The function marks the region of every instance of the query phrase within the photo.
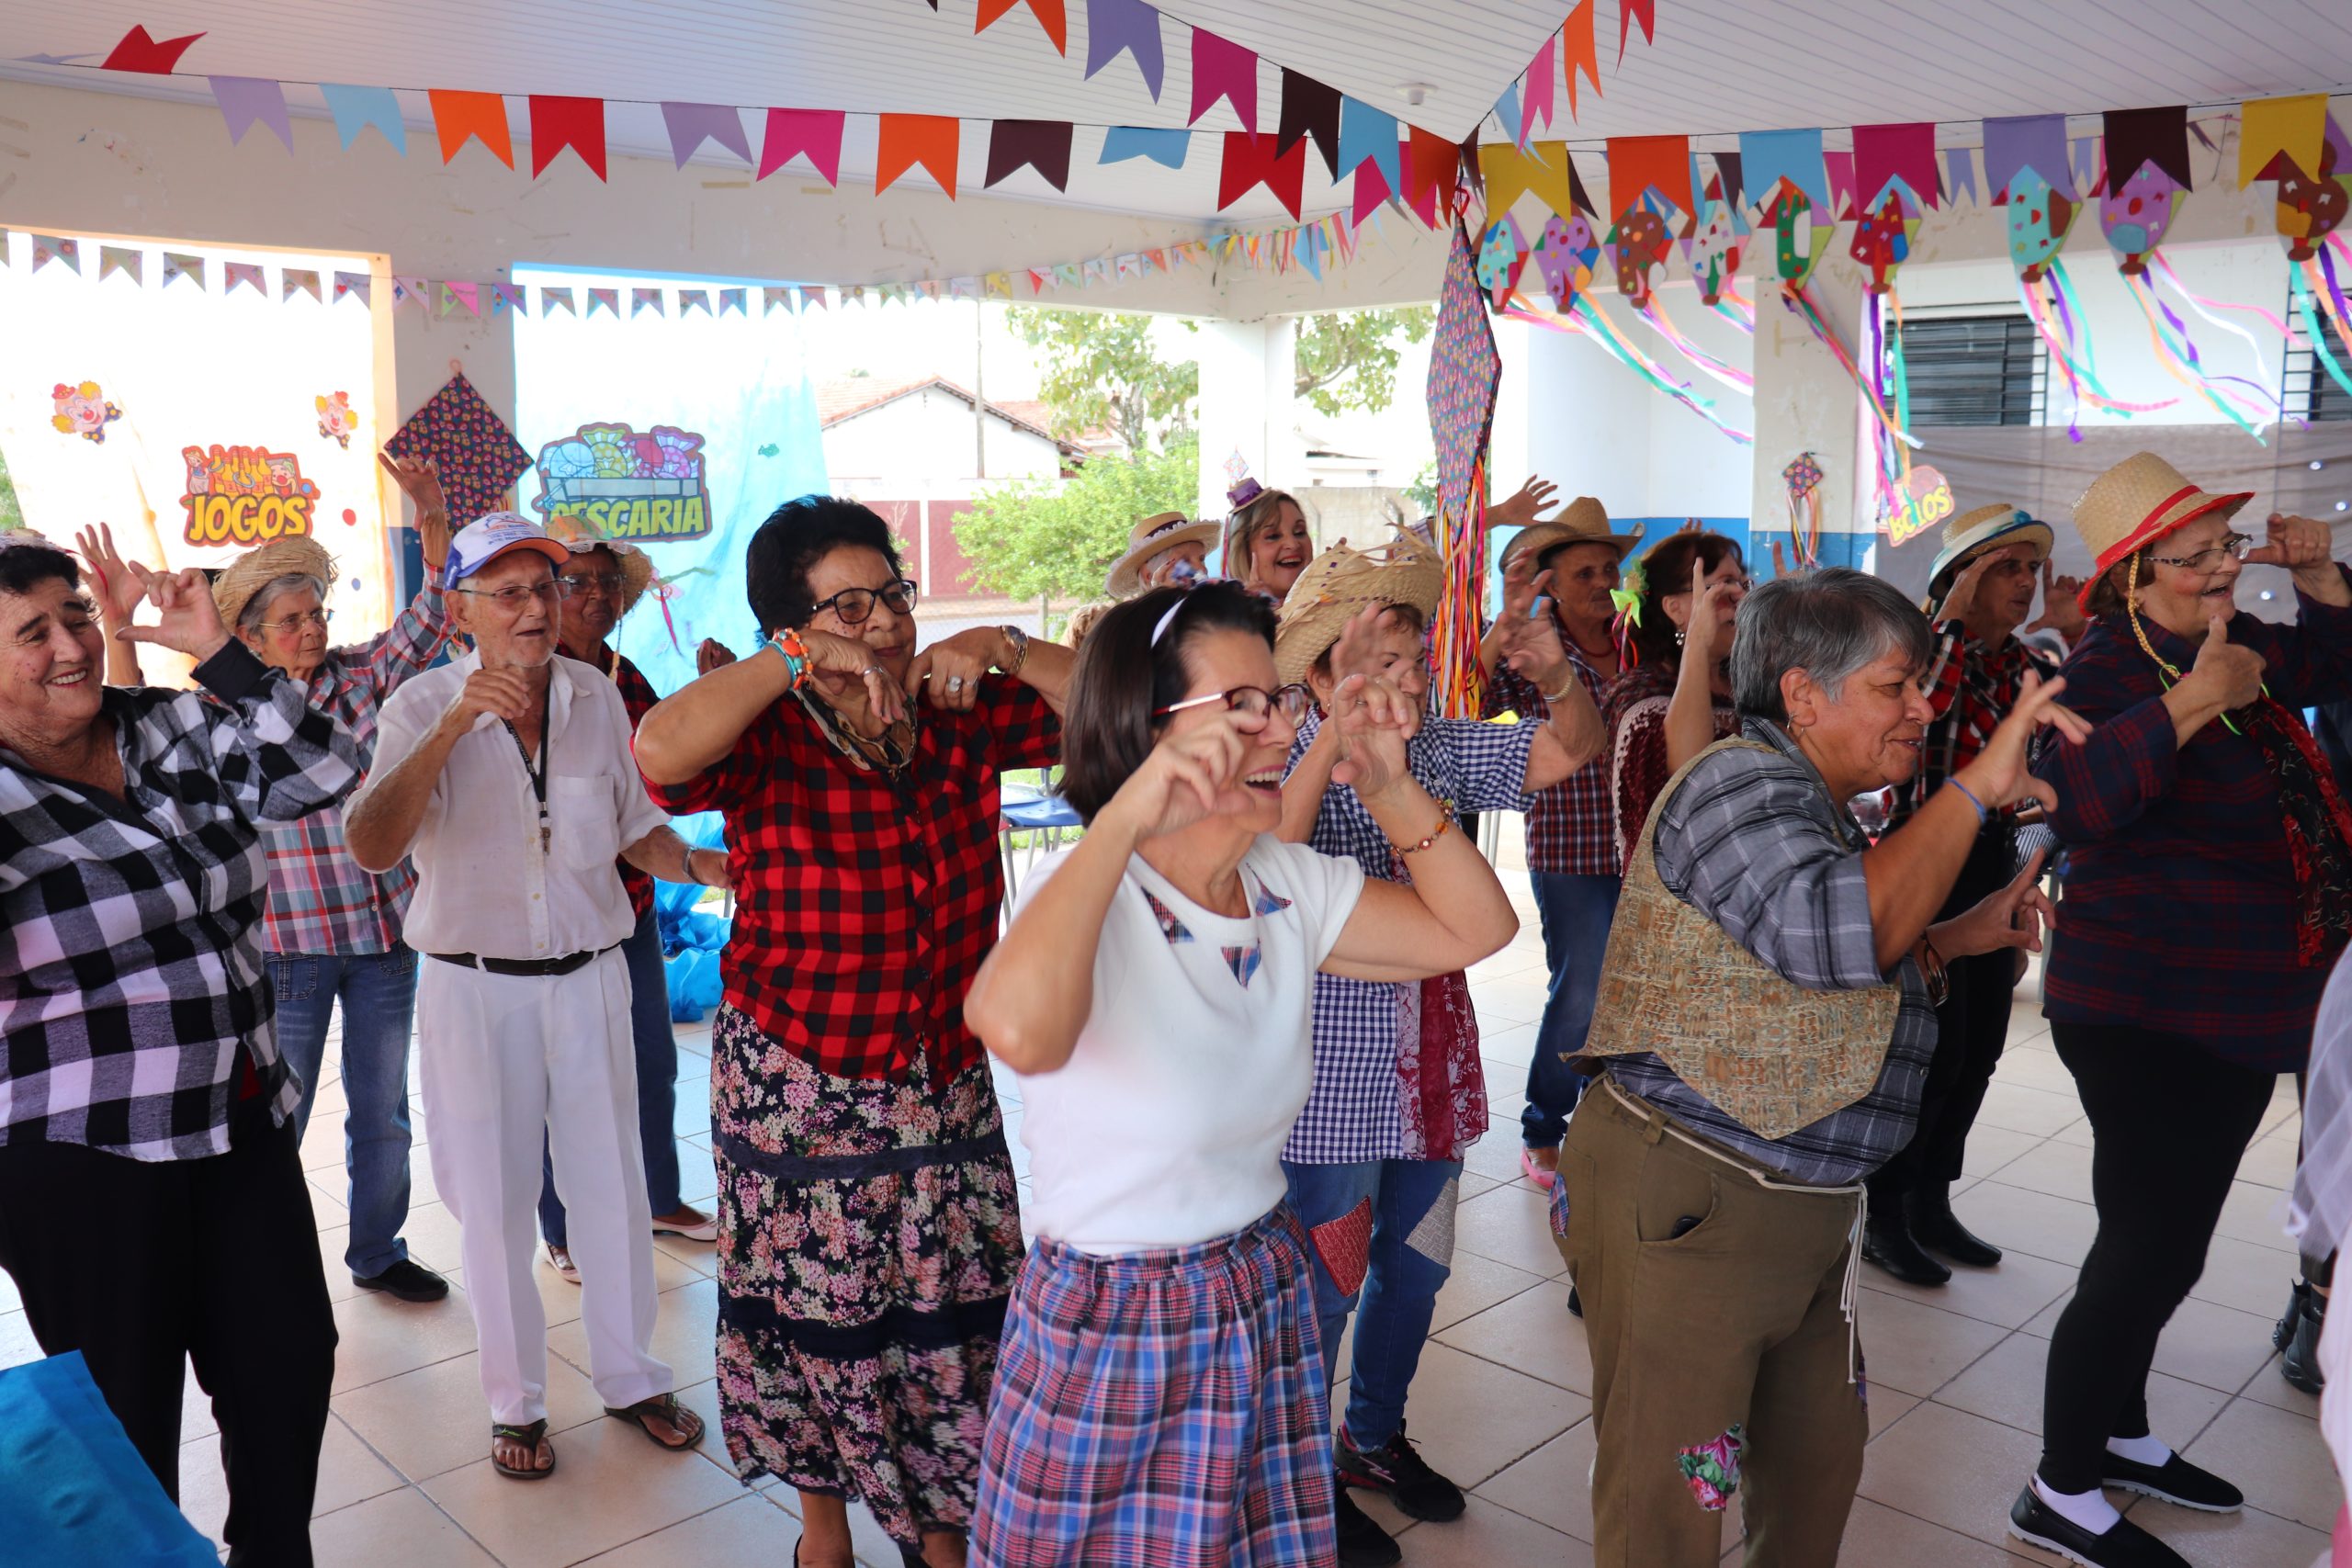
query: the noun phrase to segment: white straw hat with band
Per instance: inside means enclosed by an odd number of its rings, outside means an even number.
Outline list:
[[[1445,575],[1441,558],[1408,536],[1401,535],[1384,547],[1361,552],[1340,545],[1324,552],[1306,567],[1285,600],[1278,620],[1275,653],[1278,681],[1285,684],[1303,682],[1317,660],[1337,642],[1351,619],[1370,605],[1408,604],[1418,610],[1427,624],[1443,593]]]
[[[2198,518],[2218,512],[2225,518],[2233,516],[2253,498],[2253,492],[2214,493],[2189,481],[2163,458],[2144,451],[2123,460],[2095,479],[2075,503],[2073,519],[2075,529],[2094,558],[2094,569],[2079,595],[2086,612],[2092,587],[2116,564]]]
[[[1159,554],[1190,544],[1199,544],[1205,552],[1216,547],[1223,528],[1218,523],[1192,521],[1180,512],[1164,512],[1141,520],[1132,529],[1127,551],[1108,570],[1106,590],[1111,598],[1124,600],[1142,592],[1141,573],[1151,559]]]

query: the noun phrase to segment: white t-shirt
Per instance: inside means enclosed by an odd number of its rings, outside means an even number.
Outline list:
[[[1022,1138],[1030,1153],[1033,1198],[1025,1209],[1031,1231],[1094,1255],[1193,1245],[1239,1231],[1272,1209],[1286,1190],[1279,1154],[1312,1086],[1311,1003],[1316,972],[1335,944],[1364,886],[1359,864],[1266,836],[1249,850],[1240,869],[1254,914],[1236,919],[1201,909],[1136,855],[1106,914],[1093,969],[1093,1009],[1068,1063],[1057,1072],[1021,1077]],[[1019,903],[1032,897],[1071,852],[1048,855],[1022,885]]]

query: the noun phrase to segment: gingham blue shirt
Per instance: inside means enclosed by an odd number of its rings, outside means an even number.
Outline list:
[[[1313,1005],[1314,1088],[1283,1150],[1283,1159],[1301,1164],[1335,1164],[1416,1156],[1406,1145],[1397,1066],[1403,986],[1317,975]],[[1416,780],[1435,798],[1450,801],[1458,811],[1526,810],[1528,801],[1522,788],[1539,720],[1502,724],[1476,720],[1431,718],[1408,746],[1408,763]],[[1327,792],[1308,843],[1320,852],[1356,859],[1369,878],[1403,882],[1390,841],[1350,787],[1335,784]],[[1320,715],[1311,715],[1301,727],[1289,757],[1295,768],[1320,728]]]

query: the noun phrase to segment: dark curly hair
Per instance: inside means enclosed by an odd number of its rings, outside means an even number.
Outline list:
[[[0,547],[0,592],[23,596],[39,583],[53,578],[62,578],[71,588],[80,588],[79,570],[73,557],[46,544]]]
[[[815,604],[808,581],[810,570],[831,551],[842,546],[872,548],[885,557],[894,577],[904,577],[904,567],[887,523],[868,507],[854,501],[811,493],[782,504],[763,521],[751,540],[746,552],[746,589],[749,604],[763,637],[783,629],[803,627],[814,615]]]
[[[1637,663],[1676,669],[1679,655],[1675,626],[1661,607],[1661,600],[1669,595],[1690,592],[1694,561],[1703,562],[1706,572],[1713,573],[1729,558],[1745,569],[1744,553],[1736,541],[1711,531],[1687,531],[1669,535],[1647,550],[1639,566],[1643,576],[1639,624],[1630,628]]]

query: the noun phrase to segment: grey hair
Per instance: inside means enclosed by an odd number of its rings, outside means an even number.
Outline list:
[[[1742,714],[1781,723],[1787,717],[1781,680],[1788,671],[1802,669],[1835,700],[1840,699],[1846,680],[1890,653],[1903,656],[1914,670],[1924,668],[1934,649],[1930,627],[1920,609],[1888,581],[1849,568],[1827,568],[1799,575],[1776,578],[1751,591],[1738,609],[1729,671],[1735,704]]]
[[[329,592],[329,586],[323,580],[308,573],[296,572],[283,574],[269,581],[253,593],[240,612],[236,628],[240,634],[257,628],[274,600],[282,594],[307,588],[314,593],[323,607]]]

